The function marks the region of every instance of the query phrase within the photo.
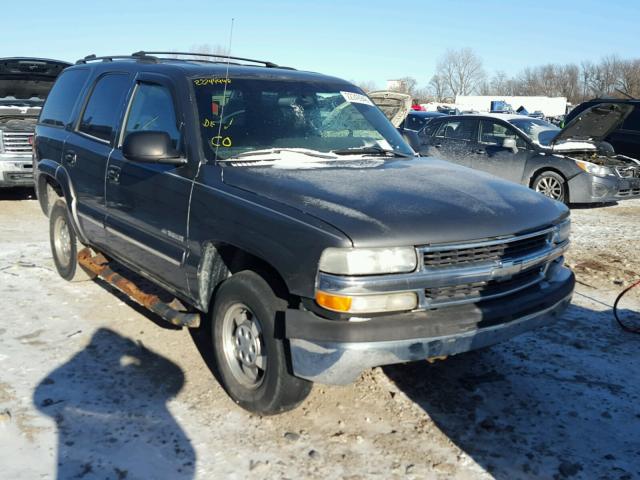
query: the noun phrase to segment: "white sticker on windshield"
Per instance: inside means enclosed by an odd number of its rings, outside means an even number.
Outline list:
[[[347,102],[354,103],[358,103],[373,106],[372,101],[365,95],[357,93],[351,92],[341,91],[340,93]]]

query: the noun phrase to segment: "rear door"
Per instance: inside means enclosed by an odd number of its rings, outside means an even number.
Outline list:
[[[528,144],[515,129],[504,122],[491,119],[481,119],[479,123],[477,142],[472,157],[472,167],[509,180],[520,183],[522,179],[527,160],[535,152],[528,148]],[[517,152],[503,146],[503,142],[507,137],[516,140]]]
[[[453,117],[437,124],[438,127],[430,141],[425,153],[430,156],[434,156],[440,158],[465,166],[470,167],[472,163],[472,157],[475,145],[475,135],[478,122],[476,118],[468,117]],[[427,127],[431,126],[430,122]]]
[[[106,178],[106,192],[108,216],[106,222],[108,239],[113,248],[129,261],[180,290],[186,291],[186,278],[181,267],[186,250],[189,197],[197,165],[190,163],[180,166],[132,161],[123,157],[122,144],[129,133],[141,131],[162,131],[168,133],[176,149],[184,156],[188,157],[184,135],[184,112],[179,108],[180,104],[189,105],[188,98],[181,102],[176,101],[177,92],[173,84],[167,77],[147,73],[138,75],[128,106],[117,145],[110,158]]]
[[[104,222],[106,215],[105,192],[105,174],[107,162],[115,141],[118,121],[122,114],[126,97],[131,85],[131,79],[128,73],[119,72],[103,74],[97,78],[86,101],[73,131],[64,144],[62,158],[62,164],[68,173],[76,195],[78,219],[88,239],[97,244],[105,244]]]

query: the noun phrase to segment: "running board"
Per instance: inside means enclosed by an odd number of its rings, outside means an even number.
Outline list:
[[[109,262],[102,254],[98,253],[94,255],[89,248],[85,248],[78,253],[78,262],[81,267],[88,272],[100,278],[126,295],[164,320],[174,325],[195,328],[200,327],[200,314],[180,311],[172,307],[171,305],[164,302],[156,295],[146,293],[139,289],[136,284],[119,274],[113,271],[109,266]]]

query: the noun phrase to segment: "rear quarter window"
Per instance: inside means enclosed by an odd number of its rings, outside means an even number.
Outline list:
[[[75,69],[64,71],[60,76],[55,83],[48,96],[40,115],[40,123],[49,125],[60,126],[64,126],[71,121],[71,115],[74,107],[88,77],[89,73],[88,69]]]

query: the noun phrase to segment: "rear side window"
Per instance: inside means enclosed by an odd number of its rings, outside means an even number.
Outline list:
[[[445,138],[458,140],[471,141],[474,132],[475,122],[469,119],[458,119],[456,120],[448,121],[442,124],[440,128],[436,133],[436,137],[440,137]]]
[[[64,126],[71,121],[72,110],[81,91],[87,79],[89,73],[88,69],[76,69],[72,70],[64,71],[57,80],[48,96],[40,115],[40,122],[44,124],[59,126]]]
[[[171,93],[166,87],[154,84],[141,83],[139,84],[132,102],[125,129],[125,136],[133,132],[140,131],[159,131],[166,132],[171,139],[175,149],[179,149],[180,145],[180,132],[177,120]]]
[[[107,74],[99,79],[95,86],[86,106],[79,125],[78,130],[91,136],[106,141],[110,141],[113,133],[116,128],[123,101],[129,89],[129,76],[126,74]]]

